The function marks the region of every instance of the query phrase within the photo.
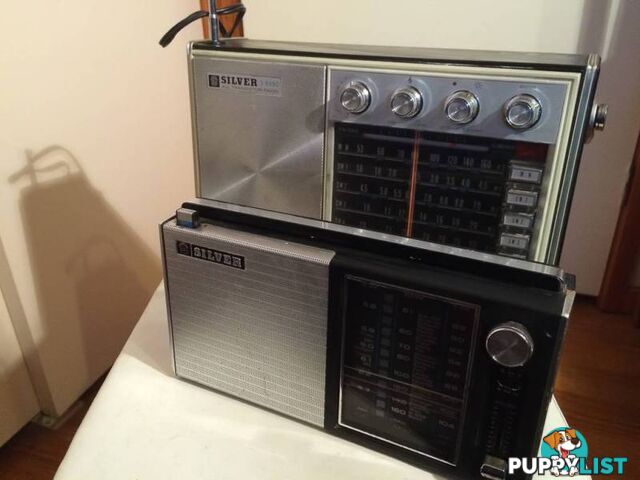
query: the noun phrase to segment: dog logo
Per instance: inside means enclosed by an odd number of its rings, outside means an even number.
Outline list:
[[[527,475],[534,475],[542,476],[548,474],[556,477],[565,476],[571,477],[587,475],[617,475],[616,479],[624,474],[625,466],[628,462],[628,457],[607,456],[599,457],[589,457],[587,442],[584,436],[576,429],[566,426],[553,429],[542,438],[539,457],[509,457],[507,462],[508,474],[512,475],[517,472],[521,472]]]
[[[556,477],[568,475],[572,477],[579,473],[579,458],[586,458],[588,454],[588,450],[586,441],[582,435],[576,429],[563,427],[554,430],[544,437],[541,452],[543,457],[551,458],[554,462],[554,465],[549,472]]]

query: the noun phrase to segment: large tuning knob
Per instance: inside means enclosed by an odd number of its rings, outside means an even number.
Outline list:
[[[421,93],[415,87],[405,87],[397,90],[392,94],[390,105],[392,112],[396,115],[402,118],[411,118],[416,116],[421,111],[423,102]]]
[[[480,105],[476,96],[471,92],[464,90],[460,90],[449,95],[445,101],[445,112],[448,118],[452,121],[459,124],[465,124],[474,120],[479,112]]]
[[[527,330],[522,324],[515,322],[507,322],[494,327],[487,336],[485,346],[488,353],[493,360],[500,365],[511,368],[525,365],[532,356],[534,349],[534,343],[532,338]]]
[[[521,94],[512,98],[505,104],[504,111],[505,119],[508,125],[515,129],[525,129],[530,128],[537,124],[541,116],[542,110],[541,104],[534,96],[526,94]]]
[[[358,114],[364,112],[369,107],[371,100],[371,93],[367,86],[361,82],[353,81],[346,85],[340,96],[340,101],[343,108],[351,113]]]

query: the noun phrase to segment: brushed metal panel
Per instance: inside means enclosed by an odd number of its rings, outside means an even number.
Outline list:
[[[194,130],[199,182],[199,196],[207,198],[320,219],[322,212],[324,128],[325,120],[325,95],[326,67],[322,65],[252,61],[194,56],[193,61],[192,82],[196,121]],[[245,76],[275,81],[278,87],[267,92],[254,88],[218,88],[210,86],[209,75],[241,77]]]
[[[195,230],[176,226],[173,220],[163,226],[165,263],[170,300],[170,314],[176,374],[185,378],[319,426],[324,424],[325,378],[329,264],[335,252],[207,224]],[[183,242],[244,257],[244,270],[177,253],[177,242]]]

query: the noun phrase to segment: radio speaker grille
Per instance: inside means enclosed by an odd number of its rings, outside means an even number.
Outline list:
[[[176,375],[319,426],[324,424],[324,405],[328,282],[329,263],[335,252],[206,224],[195,230],[178,227],[171,221],[163,227],[172,337]],[[223,253],[235,260],[235,267],[215,260]]]

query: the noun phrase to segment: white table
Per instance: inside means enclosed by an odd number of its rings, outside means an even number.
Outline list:
[[[155,293],[104,383],[80,426],[54,480],[113,480],[214,479],[218,480],[287,479],[347,479],[390,480],[428,479],[434,477],[419,469],[297,422],[177,379],[173,377],[163,285]],[[550,407],[545,431],[566,423],[554,398]]]

